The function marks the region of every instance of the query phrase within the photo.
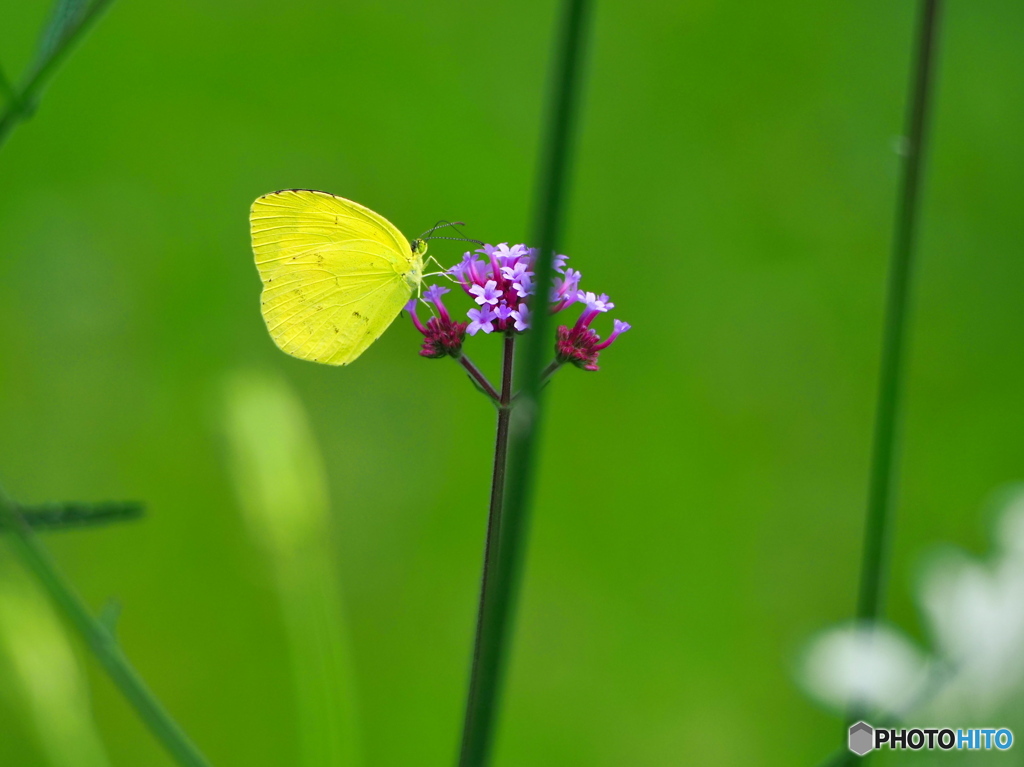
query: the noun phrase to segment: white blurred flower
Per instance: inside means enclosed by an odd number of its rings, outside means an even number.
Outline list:
[[[996,524],[998,542],[1006,556],[1024,559],[1024,489],[1017,489],[1010,497]]]
[[[856,708],[932,718],[989,715],[1020,696],[1024,686],[1024,485],[1012,491],[995,523],[995,551],[987,560],[979,560],[954,547],[933,555],[926,562],[917,586],[919,605],[929,627],[933,649],[930,655],[923,654],[898,632],[885,626],[854,625],[825,631],[812,640],[800,668],[800,680],[810,695],[841,712]]]
[[[868,711],[896,712],[912,704],[926,682],[928,665],[925,655],[898,631],[883,625],[853,624],[824,631],[811,641],[800,668],[800,680],[807,692],[824,704],[840,712],[845,712],[852,708]]]
[[[936,651],[954,670],[954,675],[944,687],[937,706],[941,708],[965,709],[975,713],[991,712],[1024,683],[1024,496],[1018,495],[1004,510],[996,524],[998,553],[987,562],[977,561],[957,549],[933,557],[925,568],[919,587],[919,601],[930,626]]]

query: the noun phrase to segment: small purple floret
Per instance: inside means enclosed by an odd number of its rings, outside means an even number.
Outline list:
[[[484,306],[479,309],[470,309],[468,315],[471,321],[467,328],[467,333],[472,336],[481,331],[488,335],[494,330],[493,321],[497,316],[490,306]]]
[[[447,356],[460,357],[462,345],[466,334],[467,323],[453,321],[441,302],[440,296],[449,290],[440,288],[432,293],[433,288],[426,292],[441,312],[441,316],[429,318],[426,324],[422,323],[417,314],[417,300],[413,299],[406,304],[405,310],[409,312],[416,329],[423,334],[424,339],[419,355],[430,358],[441,358]]]
[[[522,332],[529,328],[529,309],[526,303],[521,303],[517,310],[511,312],[511,316],[515,319],[514,326],[516,330]]]
[[[440,285],[431,285],[424,293],[423,297],[428,301],[435,303],[439,301],[442,296],[450,292],[450,289],[447,288]]]
[[[488,280],[484,285],[474,284],[469,289],[469,293],[475,297],[475,301],[481,305],[489,304],[493,305],[497,304],[502,294],[497,288],[498,283],[494,280]]]

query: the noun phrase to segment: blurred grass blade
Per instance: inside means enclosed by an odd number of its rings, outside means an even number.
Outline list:
[[[76,44],[114,0],[95,0],[91,3],[87,3],[82,0],[58,0],[49,24],[41,39],[35,62],[21,90],[20,97],[25,108],[32,109],[35,100],[48,78]]]
[[[289,645],[297,699],[302,756],[303,767],[351,767],[361,763],[354,678],[343,600],[339,586],[324,464],[301,401],[281,378],[253,373],[238,373],[226,382],[225,423],[232,472],[246,523],[266,555],[278,590]]]
[[[50,21],[42,36],[34,64],[17,91],[6,81],[11,97],[0,115],[0,147],[4,143],[16,123],[31,116],[47,81],[75,45],[98,19],[113,0],[93,0],[92,4],[81,0],[57,0]]]
[[[46,62],[59,48],[62,41],[71,33],[86,11],[88,6],[87,0],[56,0],[51,10],[50,19],[42,34],[36,55],[36,68]]]
[[[53,767],[109,767],[110,763],[92,716],[87,679],[73,651],[61,622],[38,589],[23,575],[8,564],[0,563],[0,643],[14,671],[13,681],[24,693],[18,699],[26,703],[26,712],[37,733],[40,748]]]
[[[3,98],[3,106],[17,105],[18,97],[17,93],[2,67],[0,67],[0,94]]]
[[[181,767],[210,767],[204,756],[172,718],[142,680],[104,624],[93,616],[84,602],[63,577],[32,529],[21,518],[17,507],[0,486],[0,522],[10,530],[9,543],[28,571],[32,573],[59,610],[79,634],[123,695],[152,733]]]
[[[102,607],[98,616],[99,621],[112,637],[116,637],[118,622],[120,618],[122,610],[122,604],[117,598],[111,598]]]
[[[100,502],[96,503],[74,502],[59,502],[38,505],[18,506],[19,513],[23,521],[35,530],[57,530],[92,526],[137,519],[143,515],[144,505],[138,502]],[[0,530],[4,529],[4,522],[0,519]]]

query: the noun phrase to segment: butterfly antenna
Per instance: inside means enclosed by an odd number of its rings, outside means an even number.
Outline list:
[[[445,220],[441,220],[431,228],[422,234],[421,234],[419,239],[424,239],[426,236],[431,234],[439,229],[446,227],[465,226],[464,222],[450,222]]]
[[[441,221],[433,227],[421,235],[419,239],[425,240],[442,239],[469,242],[482,246],[485,244],[483,242],[463,236],[463,233],[456,227],[465,225],[464,222],[455,222]],[[450,227],[461,236],[459,237],[445,237],[441,236],[435,237],[429,237],[433,232],[448,227]]]
[[[485,244],[481,241],[469,238],[461,237],[445,237],[443,236],[439,237],[435,236],[435,237],[420,238],[427,240],[450,240],[454,241],[467,242],[482,246]]]

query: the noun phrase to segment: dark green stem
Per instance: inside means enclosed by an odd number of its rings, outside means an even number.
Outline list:
[[[905,365],[908,307],[911,285],[918,205],[935,62],[935,52],[940,1],[922,0],[916,50],[916,59],[910,89],[907,120],[907,131],[901,189],[899,197],[890,270],[872,458],[857,617],[866,620],[877,619],[882,612],[885,592],[887,538],[891,527],[897,464],[896,444],[900,422],[902,385]]]
[[[74,529],[137,519],[143,515],[144,507],[140,502],[112,502],[92,503],[64,502],[46,504],[35,506],[19,506],[19,514],[23,522],[35,530],[57,530]],[[0,530],[5,530],[4,524],[0,520]]]
[[[517,377],[522,386],[508,424],[508,455],[506,485],[496,560],[490,563],[486,600],[482,600],[474,659],[475,681],[471,683],[460,760],[461,767],[482,767],[490,762],[496,718],[511,636],[527,533],[541,422],[541,381],[545,360],[553,346],[549,313],[544,310],[544,287],[538,289],[538,304],[532,312],[533,327],[524,336]],[[587,29],[592,5],[591,0],[565,0],[561,32],[557,42],[552,91],[542,159],[533,243],[539,248],[534,277],[538,287],[551,284],[553,252],[559,244],[570,168],[571,144],[575,131]]]
[[[101,621],[93,616],[80,598],[63,578],[32,530],[21,517],[17,506],[0,489],[0,520],[4,528],[14,533],[10,537],[12,546],[28,570],[34,575],[58,608],[77,631],[118,688],[153,734],[182,767],[210,767],[206,760],[147,687],[124,655],[111,632]]]
[[[898,434],[901,423],[902,390],[905,365],[908,318],[920,191],[935,65],[935,56],[940,0],[921,0],[915,55],[908,101],[906,139],[889,274],[887,305],[885,313],[881,362],[857,609],[857,619],[874,623],[883,613],[887,580],[889,539],[891,532],[897,480]],[[864,712],[853,709],[848,714],[847,723],[860,719]]]

